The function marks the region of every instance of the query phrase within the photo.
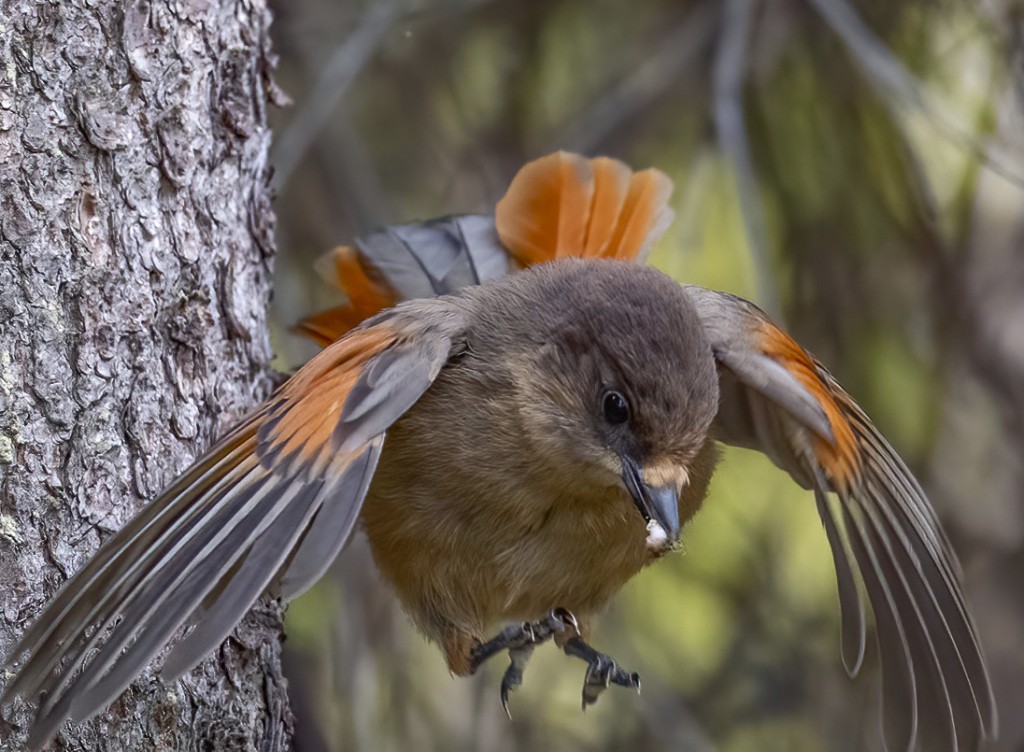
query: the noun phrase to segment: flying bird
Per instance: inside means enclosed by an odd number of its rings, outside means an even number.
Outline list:
[[[357,528],[365,531],[376,565],[418,628],[442,650],[452,673],[469,676],[495,654],[510,656],[499,692],[505,709],[535,647],[549,639],[586,665],[581,701],[586,708],[610,685],[639,688],[639,679],[589,643],[593,621],[627,580],[677,547],[681,530],[704,500],[720,442],[758,449],[812,494],[834,558],[841,608],[841,657],[851,676],[862,666],[871,607],[882,665],[883,731],[889,750],[975,750],[996,731],[996,708],[975,625],[962,589],[960,565],[925,494],[897,453],[823,366],[752,303],[730,294],[678,283],[643,262],[670,219],[671,180],[655,168],[634,172],[618,160],[559,152],[529,163],[518,173],[492,215],[455,216],[383,230],[326,254],[319,270],[346,295],[344,304],[302,320],[296,327],[324,348],[105,544],[56,594],[8,658],[9,679],[2,702],[25,696],[39,705],[29,745],[44,745],[67,719],[84,720],[105,707],[171,642],[161,673],[172,682],[216,648],[264,591],[291,600],[321,577]]]

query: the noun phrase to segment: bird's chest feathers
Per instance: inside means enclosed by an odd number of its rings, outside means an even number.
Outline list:
[[[525,619],[537,618],[554,607],[564,607],[584,614],[599,611],[610,597],[633,575],[656,558],[646,544],[647,532],[641,518],[626,498],[611,493],[607,498],[587,499],[552,499],[546,504],[531,500],[529,514],[523,516],[520,529],[511,531],[494,553],[496,579],[500,584],[500,608],[502,618]]]

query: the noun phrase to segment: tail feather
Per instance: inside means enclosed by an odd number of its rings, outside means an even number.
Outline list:
[[[495,222],[502,244],[519,264],[526,266],[567,257],[613,258],[643,261],[653,244],[667,228],[673,214],[668,205],[673,183],[663,172],[652,168],[636,173],[623,163],[606,157],[591,159],[565,152],[557,152],[529,163],[521,169],[496,207]]]
[[[623,162],[609,158],[602,157],[592,160],[594,190],[592,204],[588,211],[590,215],[583,252],[586,257],[607,257],[619,219],[621,209],[631,188],[632,171]]]
[[[672,220],[673,212],[667,206],[673,187],[671,180],[662,172],[652,168],[632,175],[629,191],[619,213],[618,221],[610,245],[615,258],[645,261],[653,245],[664,232]]]
[[[509,256],[501,246],[491,216],[468,215],[448,217],[428,222],[389,227],[357,241],[355,248],[347,246],[332,250],[318,261],[317,268],[329,284],[343,292],[348,299],[346,303],[305,318],[296,324],[295,331],[325,347],[368,318],[400,301],[449,294],[465,287],[503,276],[509,271]]]
[[[403,300],[443,295],[505,275],[516,268],[567,257],[614,258],[642,262],[671,221],[673,213],[668,204],[673,182],[660,170],[650,169],[635,173],[621,161],[605,157],[591,158],[559,151],[526,164],[514,178],[493,217],[480,215],[454,216],[427,222],[388,227],[350,245],[331,250],[317,264],[328,283],[345,293],[348,302],[305,318],[296,325],[296,331],[325,347],[368,317]]]

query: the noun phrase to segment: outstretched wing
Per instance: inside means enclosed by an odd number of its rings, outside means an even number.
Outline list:
[[[589,158],[561,151],[530,162],[517,173],[493,216],[477,215],[456,216],[420,223],[388,227],[348,246],[337,247],[320,258],[317,268],[324,280],[344,293],[347,302],[299,321],[295,329],[324,347],[365,319],[401,300],[448,294],[463,287],[495,279],[519,268],[567,257],[614,258],[643,262],[653,245],[669,225],[674,212],[667,206],[673,183],[664,173],[653,168],[634,173],[625,163],[607,157]]]
[[[706,328],[719,366],[721,401],[715,429],[723,442],[761,450],[805,487],[812,489],[834,557],[842,615],[842,657],[848,673],[855,676],[863,659],[866,633],[863,604],[855,573],[859,574],[874,614],[882,667],[885,738],[890,749],[973,750],[996,731],[996,708],[975,627],[965,602],[958,561],[925,494],[909,470],[859,407],[818,362],[752,304],[737,297],[692,286],[686,287]]]
[[[348,539],[372,477],[387,428],[420,398],[460,344],[464,321],[456,300],[416,301],[387,311],[328,347],[287,381],[266,404],[204,455],[193,467],[119,532],[63,588],[21,640],[8,661],[31,654],[6,689],[2,703],[17,695],[42,698],[30,745],[46,743],[64,719],[86,719],[114,699],[185,623],[194,626],[166,658],[162,671],[170,680],[179,677],[225,638],[260,594],[275,584],[285,598],[299,594],[321,576]]]

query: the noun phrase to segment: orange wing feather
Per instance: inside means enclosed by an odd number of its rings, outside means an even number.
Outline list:
[[[274,455],[286,458],[296,455],[300,462],[314,463],[337,448],[330,445],[331,436],[340,419],[346,399],[368,362],[398,341],[399,335],[386,325],[379,324],[366,329],[353,331],[325,349],[300,369],[283,385],[270,409],[268,418],[260,433],[261,445]]]
[[[838,488],[849,492],[860,477],[863,461],[856,436],[843,408],[828,381],[822,375],[824,368],[784,331],[761,318],[761,341],[764,352],[777,360],[820,404],[828,419],[834,436],[834,444],[819,436],[813,436],[812,444],[816,457]]]

